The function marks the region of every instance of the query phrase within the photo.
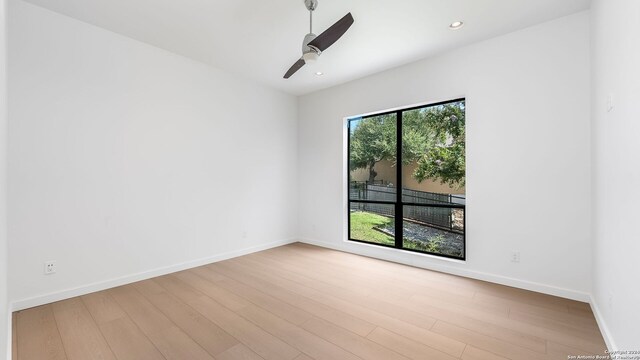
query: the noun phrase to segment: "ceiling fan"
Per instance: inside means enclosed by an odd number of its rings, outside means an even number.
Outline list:
[[[319,55],[333,44],[350,28],[354,21],[350,12],[318,36],[314,35],[312,30],[313,20],[313,11],[318,7],[318,0],[304,0],[304,4],[309,11],[310,17],[310,32],[304,38],[302,48],[302,57],[285,73],[284,78],[287,79],[290,77],[306,64],[314,62],[318,59]]]

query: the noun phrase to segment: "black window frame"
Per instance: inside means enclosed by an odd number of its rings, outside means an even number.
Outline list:
[[[347,218],[348,225],[347,234],[347,239],[354,242],[417,253],[457,260],[466,261],[467,256],[466,239],[466,221],[467,217],[466,208],[466,200],[464,205],[456,205],[413,203],[403,202],[402,149],[402,138],[403,134],[402,121],[402,116],[403,112],[460,102],[465,102],[465,114],[466,112],[466,97],[415,106],[389,111],[370,114],[365,116],[348,118],[347,123]],[[396,113],[396,163],[401,165],[396,167],[396,184],[400,184],[396,189],[396,197],[395,201],[382,201],[355,199],[351,199],[351,190],[350,178],[351,170],[350,162],[351,146],[351,122],[363,119]],[[403,247],[403,219],[404,206],[435,207],[455,208],[462,209],[463,213],[463,230],[462,234],[463,242],[463,257],[406,248]],[[395,206],[395,214],[394,218],[395,224],[395,245],[389,245],[361,240],[351,238],[351,203],[363,203],[393,205]]]

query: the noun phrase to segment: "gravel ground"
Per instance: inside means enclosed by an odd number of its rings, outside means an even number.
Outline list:
[[[404,237],[409,239],[427,244],[435,238],[442,238],[441,242],[439,246],[440,253],[455,256],[462,256],[464,249],[463,235],[449,232],[427,226],[405,221],[403,227],[403,231]],[[381,229],[391,235],[395,234],[395,228],[393,222],[387,226]]]

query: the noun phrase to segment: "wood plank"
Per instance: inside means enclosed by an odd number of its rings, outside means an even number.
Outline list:
[[[156,332],[147,334],[147,335],[156,347],[163,355],[166,359],[197,359],[199,360],[204,359],[209,360],[214,358],[209,354],[192,339],[189,337],[177,327],[173,326],[168,328],[163,328]]]
[[[270,260],[277,263],[279,268],[291,273],[304,273],[304,276],[318,282],[318,285],[328,286],[339,289],[339,291],[346,292],[351,294],[365,297],[372,293],[373,289],[357,284],[352,281],[341,282],[329,276],[323,276],[321,271],[313,270],[291,261],[290,257],[283,256],[282,254],[276,255],[268,253],[251,254],[262,261],[266,260]]]
[[[289,290],[285,287],[279,285],[278,279],[270,276],[253,271],[249,267],[245,267],[241,264],[227,262],[216,267],[209,268],[208,273],[224,274],[235,280],[240,281],[244,283],[268,294],[279,300],[283,301],[305,311],[310,314],[324,319],[362,336],[367,336],[376,326],[360,318],[353,316],[342,311],[337,308],[327,306],[310,298],[305,297]]]
[[[407,302],[397,303],[397,305],[409,308],[424,314],[484,335],[490,336],[529,349],[542,353],[546,352],[546,339],[507,327],[501,326],[495,324],[504,324],[510,320],[502,316],[497,316],[494,314],[481,312],[475,309],[468,309],[465,311],[457,305],[450,306],[446,303],[438,301],[423,301],[417,300]]]
[[[12,360],[17,360],[18,358],[18,346],[17,341],[18,337],[17,334],[17,313],[13,312],[15,313],[12,313],[12,337],[11,335],[12,343]]]
[[[575,356],[584,355],[588,356],[593,355],[606,355],[606,348],[603,344],[599,351],[590,352],[555,342],[556,341],[549,341],[548,344],[547,351],[551,358],[563,359],[567,359],[569,355]]]
[[[493,337],[540,352],[540,339],[560,341],[574,347],[590,350],[602,343],[600,336],[596,336],[580,331],[565,331],[557,330],[551,327],[543,327],[538,324],[528,323],[511,318],[507,318],[490,316],[478,313],[473,316],[477,319],[462,316],[450,311],[444,306],[438,308],[429,306],[423,305],[416,310],[428,315],[435,315],[441,320],[476,332],[485,335]],[[407,304],[410,308],[414,308],[414,304]]]
[[[589,307],[586,308],[582,306],[569,306],[569,313],[575,315],[576,315],[595,320],[595,318],[593,314],[592,309]]]
[[[80,360],[116,360],[115,356],[97,326],[86,307],[84,305],[80,298],[74,298],[54,303],[52,307],[54,315],[67,356],[71,360],[77,359]]]
[[[104,291],[90,294],[80,297],[92,316],[113,352],[119,360],[161,360],[165,359],[157,349],[138,327],[133,322],[110,295]]]
[[[459,356],[455,357],[418,342],[392,332],[382,328],[377,328],[366,337],[379,344],[397,352],[413,360],[451,360],[459,358]]]
[[[386,282],[403,284],[412,288],[423,287],[427,291],[434,285],[440,289],[445,288],[444,294],[472,299],[478,285],[485,282],[432,271],[427,271],[423,269],[406,265],[347,253],[339,251],[329,250],[306,244],[297,243],[289,245],[286,248],[299,249],[297,256],[315,256],[325,263],[335,267],[346,267],[345,271],[358,273],[372,277],[390,279]]]
[[[525,304],[516,304],[510,306],[510,313],[516,312],[556,321],[561,321],[567,325],[571,325],[577,328],[582,328],[586,329],[597,330],[597,322],[593,316],[586,316],[583,314],[576,314],[569,312],[565,313],[532,306]]]
[[[238,310],[250,305],[251,303],[247,300],[195,274],[187,272],[184,272],[175,274],[175,278],[181,281],[185,284],[194,288],[208,296],[233,311]],[[166,286],[166,283],[161,283],[161,285]],[[173,278],[173,276],[168,278]]]
[[[421,294],[417,294],[408,299],[404,299],[403,303],[411,303],[420,306],[424,304],[436,306],[445,307],[449,310],[460,314],[472,317],[480,313],[489,316],[500,316],[505,318],[509,316],[510,308],[505,306],[487,306],[476,303],[471,300],[464,300],[460,299],[456,300],[452,299],[440,299],[436,297]]]
[[[428,299],[446,304],[453,310],[464,313],[469,312],[480,312],[483,314],[496,314],[507,318],[509,310],[508,306],[500,304],[489,304],[485,303],[481,304],[474,302],[473,297],[473,292],[468,292],[463,296],[458,294],[448,293],[451,286],[450,282],[445,283],[429,284],[422,282],[420,285],[414,284],[413,289],[419,291],[419,293],[410,297],[413,298],[417,297],[422,300]],[[389,271],[381,273],[371,274],[367,275],[381,284],[396,284],[415,277],[413,276],[390,277],[388,273],[397,275],[398,271]],[[392,289],[387,291],[372,291],[370,295],[384,301],[394,303],[407,301],[406,296],[388,295],[393,293]],[[310,251],[302,251],[287,261],[295,262]],[[350,263],[354,262],[361,257],[348,254],[348,261],[341,260],[342,263]],[[331,256],[323,256],[331,258],[336,252],[331,252]],[[358,269],[349,269],[349,273],[356,271]],[[422,269],[421,273],[431,273]],[[383,263],[376,260],[376,264]],[[454,306],[458,307],[453,309]]]
[[[369,339],[350,332],[321,319],[313,318],[302,325],[302,328],[326,340],[343,348],[364,359],[377,360],[408,360],[408,358],[396,352],[384,347]]]
[[[304,271],[305,275],[314,279],[319,280],[336,287],[340,288],[344,291],[348,291],[356,295],[367,296],[381,294],[396,299],[407,298],[416,293],[418,287],[410,285],[400,281],[381,281],[381,279],[385,280],[389,276],[356,271],[347,267],[341,268],[337,265],[333,266],[319,260],[306,258],[296,253],[290,255],[286,253],[270,254],[271,258],[284,264],[295,271]]]
[[[208,267],[212,265],[213,264],[210,264],[202,266],[192,269],[190,269],[189,272],[204,277],[210,281],[216,283],[220,281],[227,280],[228,280],[228,277],[223,275],[219,275],[215,273],[210,272]],[[224,261],[220,262],[215,263],[217,264],[225,263],[227,261]]]
[[[487,299],[491,302],[496,303],[503,303],[509,306],[529,306],[533,308],[537,308],[550,310],[561,313],[569,313],[568,302],[562,300],[551,296],[518,289],[516,289],[505,287],[495,287],[490,291],[485,289],[477,291],[475,297],[477,299]]]
[[[471,345],[467,345],[463,354],[461,358],[463,360],[508,360],[507,358],[499,356],[490,352],[477,348]]]
[[[280,267],[288,271],[304,273],[308,277],[339,288],[344,291],[349,291],[356,295],[368,296],[375,292],[385,291],[403,296],[410,296],[415,292],[415,288],[403,287],[397,287],[393,284],[386,284],[390,286],[385,289],[377,279],[371,274],[358,274],[358,272],[348,268],[340,269],[336,266],[331,266],[327,262],[323,263],[312,259],[305,258],[305,256],[298,253],[292,253],[289,250],[280,252],[271,252],[267,251],[251,255],[262,260],[269,259],[278,263]],[[331,257],[334,253],[329,253],[326,257]]]
[[[100,324],[123,318],[127,317],[126,313],[119,306],[106,291],[99,291],[101,292],[92,293],[81,297],[82,301],[88,309],[95,321]]]
[[[191,338],[210,354],[215,356],[238,344],[238,341],[218,326],[203,316],[195,310],[172,295],[165,291],[159,293],[149,288],[158,285],[151,281],[144,281],[134,285],[145,297],[150,302]]]
[[[442,321],[438,321],[434,326],[433,331],[448,337],[453,338],[483,350],[488,351],[501,356],[513,359],[521,359],[525,360],[532,359],[547,359],[546,354],[541,353],[534,351],[488,336],[450,324],[446,323]]]
[[[365,269],[360,266],[355,266],[346,261],[333,259],[338,255],[336,252],[331,252],[315,255],[311,251],[305,250],[295,250],[295,247],[288,246],[282,251],[271,253],[276,257],[296,266],[300,266],[311,271],[321,271],[328,281],[336,280],[334,284],[349,284],[349,288],[361,288],[364,295],[369,295],[376,292],[382,292],[399,297],[407,297],[415,294],[418,288],[414,285],[399,279],[396,281],[380,281],[380,279],[387,279],[392,280],[390,274],[373,268]]]
[[[358,360],[358,357],[335,345],[325,340],[310,333],[303,329],[280,318],[256,306],[252,305],[239,310],[239,313],[245,318],[263,328],[268,328],[271,333],[306,354],[318,360],[333,360],[337,359],[346,360]]]
[[[219,281],[216,284],[223,288],[240,296],[256,305],[260,306],[266,309],[280,317],[294,324],[299,325],[310,319],[312,315],[305,311],[273,297],[240,282],[231,279],[229,280]]]
[[[567,324],[574,324],[576,327],[585,328],[597,329],[597,324],[594,317],[583,314],[576,314],[568,311],[547,308],[511,300],[502,299],[498,297],[485,294],[478,294],[476,297],[477,301],[482,301],[494,303],[501,303],[509,307],[510,312],[516,311],[520,313],[536,316],[553,320],[561,320]]]
[[[316,360],[310,357],[305,354],[302,354],[300,355],[293,360]]]
[[[172,294],[192,307],[205,317],[220,327],[266,360],[284,360],[293,359],[301,353],[296,349],[240,316],[236,313],[226,308],[219,303],[183,283],[166,289]],[[161,279],[156,279],[153,281],[158,281]]]
[[[183,359],[204,360],[211,360],[214,358],[209,354],[192,339],[175,325],[146,299],[133,286],[129,285],[109,290],[108,292],[133,321],[151,341],[162,354],[165,358],[179,360]]]
[[[338,259],[335,264],[350,264],[356,272],[358,268],[375,273],[377,278],[386,274],[397,274],[395,281],[404,281],[427,287],[436,282],[439,286],[438,292],[466,291],[457,295],[464,296],[469,294],[473,295],[477,292],[497,296],[503,299],[512,299],[524,298],[526,303],[542,305],[548,304],[552,308],[556,309],[560,308],[566,312],[566,307],[577,307],[589,310],[589,304],[530,291],[463,277],[432,271],[410,266],[348,253],[344,252],[326,249],[312,245],[300,243],[287,245],[287,248],[299,250],[298,255],[309,256],[313,254],[318,257],[327,256],[327,262]],[[281,249],[271,249],[275,253]]]
[[[441,307],[435,307],[425,303],[419,304],[412,302],[396,302],[396,305],[405,308],[420,312],[434,318],[442,319],[446,321],[478,332],[482,334],[487,335],[520,345],[539,352],[544,352],[545,346],[545,339],[554,339],[561,338],[569,344],[574,346],[590,348],[588,341],[599,339],[590,338],[586,340],[575,336],[580,334],[567,334],[518,322],[514,322],[502,317],[498,317],[482,312],[473,309],[466,312],[468,315],[472,315],[476,318],[461,316],[458,312],[450,311],[449,304],[441,301],[431,301],[431,304],[437,304]],[[405,334],[407,337],[411,334]],[[595,343],[601,343],[599,340]]]
[[[287,281],[285,286],[289,289],[294,289],[300,293],[316,300],[322,301],[351,314],[393,331],[406,337],[455,356],[463,351],[465,344],[425,329],[430,327],[435,323],[435,319],[430,319],[429,323],[423,315],[416,319],[408,319],[409,323],[404,321],[406,317],[399,319],[397,309],[393,306],[370,307],[362,306],[369,299],[354,295],[348,296],[323,285],[317,286],[318,282],[307,278],[297,273],[290,273],[278,268],[277,264],[267,267],[263,267],[257,262],[250,265],[264,271],[258,272],[262,275],[268,273],[277,274]],[[416,321],[423,327],[413,325]]]
[[[538,316],[533,314],[512,310],[509,316],[511,319],[544,328],[546,328],[574,335],[575,336],[587,339],[591,339],[601,333],[598,330],[586,325],[581,326],[569,320],[559,318],[554,319],[544,316]]]
[[[124,317],[108,321],[99,325],[101,331],[118,360],[164,360],[165,358],[160,352],[133,322],[129,317]]]
[[[17,312],[17,320],[18,354],[20,360],[65,360],[67,358],[57,326],[51,305],[45,305]]]
[[[243,344],[238,344],[217,355],[216,358],[218,360],[263,360],[263,358],[258,355]]]
[[[587,302],[583,302],[575,301],[574,302],[569,304],[569,312],[575,311],[579,312],[579,311],[591,313],[592,311],[591,305]]]
[[[276,263],[275,267],[280,267],[284,269],[286,278],[294,278],[296,282],[308,285],[322,292],[331,294],[337,297],[354,301],[360,305],[380,312],[403,321],[428,330],[434,324],[435,319],[409,309],[392,305],[388,301],[384,301],[371,296],[363,295],[363,291],[349,289],[349,286],[336,286],[326,282],[321,272],[316,272],[300,267],[291,267]],[[366,290],[367,295],[372,291]],[[331,283],[336,282],[331,279]],[[279,274],[284,274],[280,271]]]

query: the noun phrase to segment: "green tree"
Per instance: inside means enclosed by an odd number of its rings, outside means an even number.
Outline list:
[[[417,166],[413,176],[419,182],[429,179],[436,180],[454,187],[464,186],[465,182],[465,106],[464,101],[403,112],[403,141],[402,154],[403,164],[407,165],[416,162]],[[374,168],[377,163],[386,159],[396,166],[396,114],[389,114],[358,120],[352,123],[351,138],[350,169],[367,169],[369,173],[369,180],[371,184],[377,175]]]
[[[461,187],[465,185],[465,151],[466,147],[465,140],[466,133],[465,128],[465,102],[458,102],[425,109],[423,117],[424,121],[423,129],[431,135],[432,141],[422,153],[411,161],[417,161],[417,167],[413,174],[414,178],[420,182],[426,179],[438,180],[452,187]]]
[[[374,168],[377,163],[383,160],[395,159],[396,155],[396,123],[395,114],[389,114],[357,120],[352,123],[352,130],[349,156],[351,169],[368,169],[369,173],[369,182],[372,183],[377,175]]]

